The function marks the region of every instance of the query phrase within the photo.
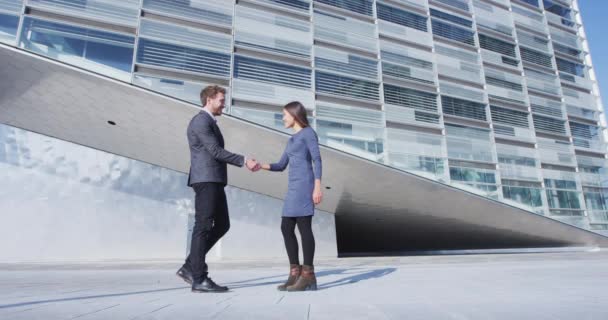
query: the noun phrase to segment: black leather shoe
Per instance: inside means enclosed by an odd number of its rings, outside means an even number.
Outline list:
[[[193,279],[192,272],[182,266],[176,273],[176,275],[184,281],[189,284],[191,284],[193,283]]]
[[[211,278],[207,277],[202,282],[198,283],[194,283],[193,282],[191,291],[194,292],[226,292],[228,291],[228,287],[218,285],[211,280]]]

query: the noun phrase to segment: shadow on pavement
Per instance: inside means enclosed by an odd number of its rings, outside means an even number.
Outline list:
[[[333,269],[316,272],[317,281],[319,290],[328,289],[334,287],[351,284],[361,281],[368,280],[385,276],[396,271],[396,268],[384,268],[372,270],[362,270],[355,268],[349,268],[347,269]],[[287,277],[286,273],[285,275],[266,277],[252,279],[228,283],[231,288],[241,288],[282,284]],[[328,276],[333,276],[335,275],[344,275],[345,277],[327,283],[323,283],[322,278]],[[257,282],[261,280],[270,280],[270,281]],[[271,280],[272,279],[280,279],[278,280]]]
[[[0,309],[10,308],[17,307],[40,304],[47,303],[62,302],[91,299],[102,298],[115,297],[135,295],[168,291],[179,290],[183,290],[185,289],[184,285],[179,287],[167,288],[164,289],[148,290],[108,294],[81,296],[53,299],[31,301],[16,303],[12,304],[0,305]]]
[[[382,277],[394,272],[397,268],[384,268],[372,270],[364,269],[356,268],[323,270],[316,273],[318,281],[318,290],[322,290],[345,285],[353,284],[358,282]],[[10,304],[0,305],[0,309],[12,308],[33,305],[48,303],[73,301],[91,299],[115,297],[153,293],[186,289],[188,287],[182,286],[168,288],[118,293],[114,293],[94,295],[80,296],[52,299],[28,301]],[[276,276],[264,277],[245,280],[228,283],[231,289],[253,287],[262,286],[277,285],[283,283],[287,275],[278,275]],[[323,284],[322,277],[341,275],[345,277]],[[262,280],[268,280],[266,281],[258,282]]]

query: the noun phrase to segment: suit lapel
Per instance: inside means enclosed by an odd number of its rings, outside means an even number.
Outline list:
[[[220,146],[223,148],[224,148],[224,141],[223,136],[219,127],[216,122],[214,118],[210,116],[207,112],[203,110],[203,111],[199,112],[202,113],[204,117],[205,116],[211,121],[211,125],[213,129],[214,132],[218,138]]]
[[[221,147],[224,148],[224,141],[223,136],[219,127],[215,121],[214,121],[212,125],[213,125],[215,131],[218,137],[219,141]]]

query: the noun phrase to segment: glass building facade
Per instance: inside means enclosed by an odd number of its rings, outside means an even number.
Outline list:
[[[322,144],[345,152],[432,179],[589,230],[608,234],[608,192],[605,120],[587,42],[576,0],[238,0],[85,0],[0,0],[0,42],[182,100],[200,105],[198,94],[202,86],[215,83],[228,87],[227,113],[282,131],[281,108],[287,101],[300,100],[306,107]]]

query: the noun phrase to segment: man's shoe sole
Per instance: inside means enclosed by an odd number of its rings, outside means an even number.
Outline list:
[[[198,290],[191,289],[191,292],[196,293],[222,293],[229,292],[229,290],[208,290],[196,289]]]
[[[185,282],[191,285],[192,285],[192,280],[187,277],[184,276],[178,273],[176,273],[176,277],[177,276]]]

